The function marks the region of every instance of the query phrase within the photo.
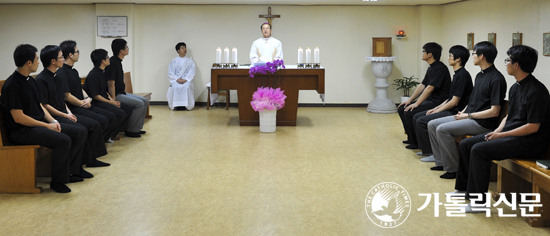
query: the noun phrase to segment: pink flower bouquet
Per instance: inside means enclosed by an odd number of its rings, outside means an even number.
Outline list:
[[[284,107],[285,103],[286,95],[284,95],[284,91],[281,91],[280,88],[274,89],[270,87],[258,87],[257,91],[253,95],[251,103],[252,108],[256,111],[271,110],[280,109]]]

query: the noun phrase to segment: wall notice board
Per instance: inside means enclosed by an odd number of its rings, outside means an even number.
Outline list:
[[[97,35],[100,37],[128,37],[127,25],[128,25],[126,16],[97,16]]]

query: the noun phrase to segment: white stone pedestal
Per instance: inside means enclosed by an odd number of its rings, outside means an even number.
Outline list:
[[[393,68],[393,61],[395,61],[397,57],[366,57],[365,60],[371,62],[373,72],[377,79],[376,80],[375,86],[377,90],[377,94],[376,98],[369,103],[367,108],[367,112],[378,113],[397,113],[397,108],[394,102],[387,97],[387,89],[390,85],[387,83],[387,79],[391,73]]]

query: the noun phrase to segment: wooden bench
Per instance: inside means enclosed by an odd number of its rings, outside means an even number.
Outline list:
[[[537,166],[536,164],[536,160],[530,159],[508,159],[500,161],[494,161],[498,166],[497,192],[493,193],[493,198],[496,202],[500,197],[499,193],[505,193],[506,199],[510,200],[511,193],[517,193],[518,204],[520,199],[519,193],[540,193],[542,208],[535,208],[535,212],[531,214],[541,214],[541,217],[526,217],[525,219],[528,224],[533,227],[546,227],[550,226],[550,171]],[[548,153],[539,159],[550,159],[550,148]]]
[[[134,94],[146,98],[150,103],[152,92],[144,93],[133,93],[132,83],[131,79],[131,75],[130,72],[125,72],[124,74],[125,92],[127,93]],[[152,118],[152,115],[150,115],[149,110],[150,107],[148,102],[147,106],[147,110],[145,118]]]
[[[152,92],[144,93],[133,93],[133,89],[132,85],[131,76],[130,72],[125,72],[124,74],[125,92],[128,93],[133,94],[144,97],[145,98],[150,102],[151,100]],[[148,102],[147,106],[147,110],[145,118],[152,118],[152,115],[150,115],[150,105]],[[86,77],[81,77],[81,84],[83,85],[85,81]]]
[[[42,188],[36,186],[36,176],[51,176],[51,149],[37,145],[15,145],[10,142],[8,133],[5,126],[3,112],[0,112],[0,193],[42,193]],[[0,89],[1,89],[5,80],[0,81]]]

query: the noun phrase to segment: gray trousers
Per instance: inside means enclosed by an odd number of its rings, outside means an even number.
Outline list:
[[[455,120],[454,116],[448,116],[433,120],[428,123],[428,129],[430,142],[434,156],[436,160],[436,166],[443,166],[444,170],[448,172],[457,172],[458,168],[459,157],[458,152],[454,138],[455,136],[470,135],[475,135],[492,131],[487,129],[478,124],[475,120],[469,119]]]
[[[137,133],[143,128],[144,120],[146,114],[148,101],[146,98],[132,94],[126,93],[128,94],[120,94],[116,95],[116,100],[131,106],[133,108],[133,112],[129,118],[126,131],[131,132]]]

